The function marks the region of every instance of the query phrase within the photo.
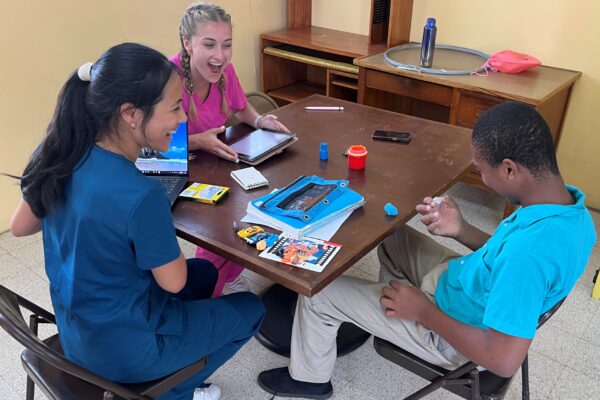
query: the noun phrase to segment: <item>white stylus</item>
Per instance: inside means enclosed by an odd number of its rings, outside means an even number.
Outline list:
[[[310,111],[343,111],[345,107],[339,106],[305,106],[304,109]]]

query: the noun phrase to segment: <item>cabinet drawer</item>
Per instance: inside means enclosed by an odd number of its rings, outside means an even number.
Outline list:
[[[419,80],[367,69],[366,74],[366,87],[380,90],[398,95],[420,100],[449,107],[452,99],[452,88]]]
[[[457,125],[469,128],[473,128],[481,115],[488,109],[502,102],[502,100],[497,98],[476,96],[462,93],[460,97],[460,101],[458,106]]]

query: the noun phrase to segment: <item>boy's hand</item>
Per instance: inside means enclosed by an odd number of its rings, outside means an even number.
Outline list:
[[[389,284],[390,285],[383,288],[380,300],[381,305],[385,308],[385,315],[389,318],[398,318],[415,321],[420,321],[423,314],[426,310],[432,306],[430,299],[418,288],[409,285],[403,284],[393,279]]]
[[[433,198],[429,197],[424,198],[423,203],[416,206],[416,211],[422,215],[421,221],[427,228],[430,233],[436,235],[454,238],[458,238],[463,227],[464,220],[456,202],[449,196]]]

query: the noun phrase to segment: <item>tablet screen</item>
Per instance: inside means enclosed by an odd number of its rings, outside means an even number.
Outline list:
[[[293,139],[292,135],[258,129],[238,141],[229,146],[238,153],[239,157],[252,161],[267,153],[271,150]]]

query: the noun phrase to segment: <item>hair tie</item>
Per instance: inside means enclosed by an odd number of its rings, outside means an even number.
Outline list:
[[[91,69],[93,65],[93,63],[89,62],[85,63],[79,67],[77,73],[80,80],[84,81],[91,82]]]

